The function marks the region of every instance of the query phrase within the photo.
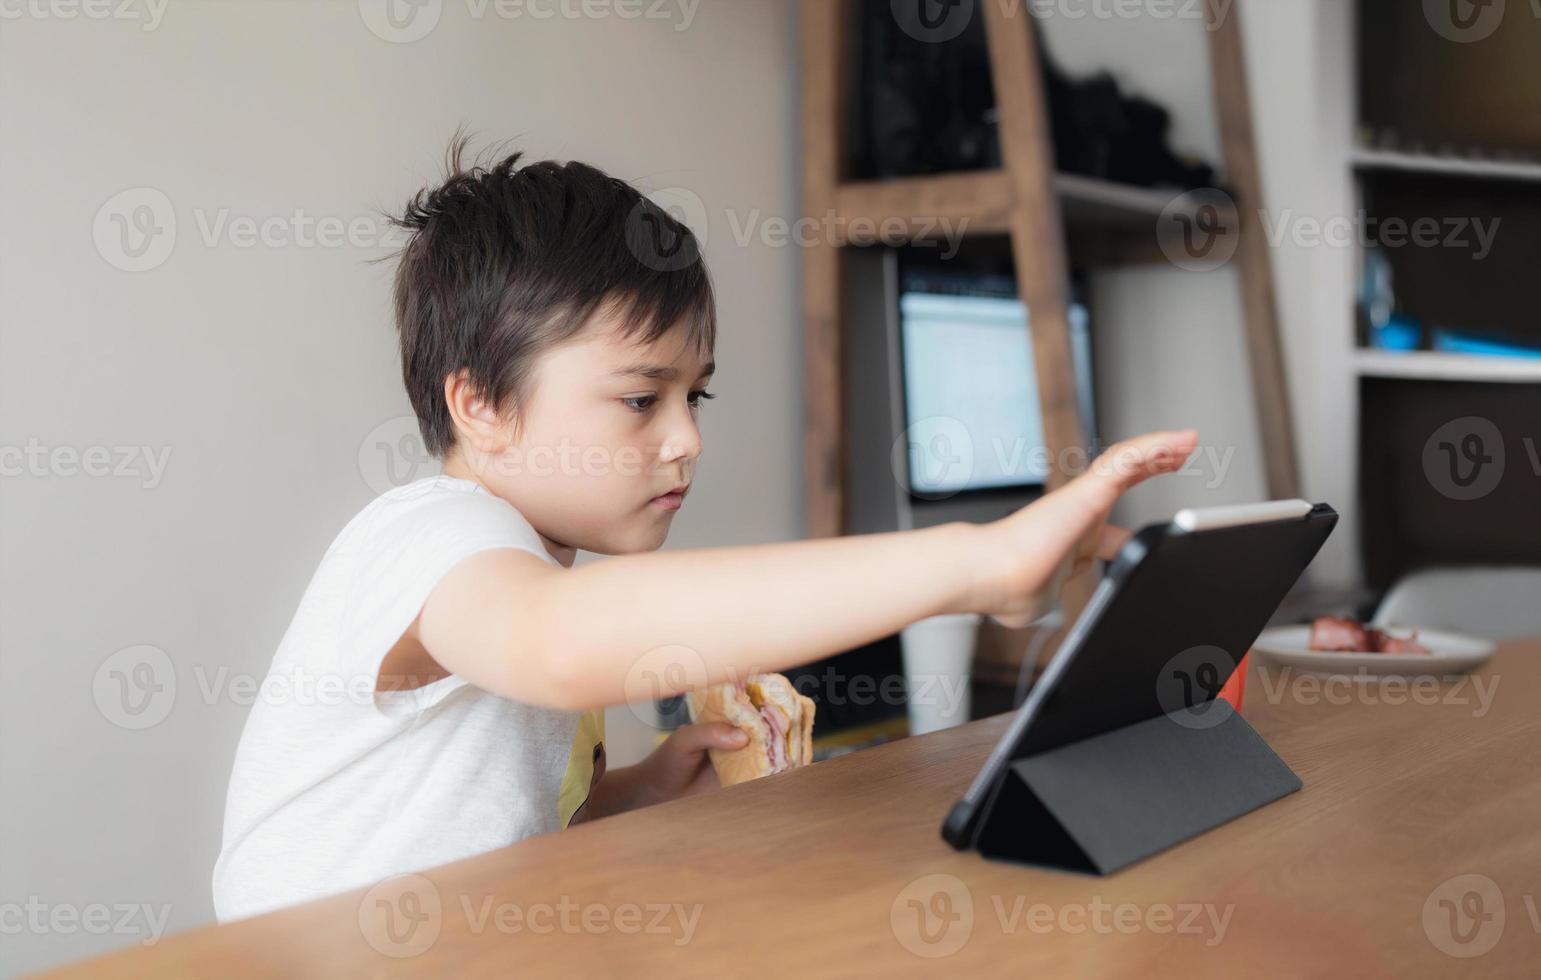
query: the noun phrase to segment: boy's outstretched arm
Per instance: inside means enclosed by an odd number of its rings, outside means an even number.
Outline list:
[[[1151,476],[1178,470],[1196,447],[1195,432],[1158,432],[1115,445],[1093,462],[1088,472],[1004,519],[981,525],[958,523],[920,530],[761,545],[699,549],[621,556],[572,569],[558,569],[530,554],[509,550],[486,551],[461,562],[435,587],[414,626],[418,640],[437,664],[483,688],[515,700],[564,708],[589,708],[662,697],[758,671],[779,671],[864,644],[928,616],[951,612],[980,612],[1013,623],[1031,615],[1043,590],[1067,558],[1081,564],[1114,552],[1122,537],[1104,522],[1122,492]]]

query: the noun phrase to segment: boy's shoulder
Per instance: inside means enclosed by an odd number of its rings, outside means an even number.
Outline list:
[[[489,491],[475,481],[437,473],[393,488],[376,497],[357,513],[339,533],[328,552],[375,552],[399,550],[434,539],[457,538],[467,540],[494,538],[547,555],[534,528],[513,504]]]

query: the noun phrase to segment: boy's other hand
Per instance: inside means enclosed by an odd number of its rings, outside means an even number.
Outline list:
[[[639,766],[645,773],[642,777],[651,802],[660,802],[720,788],[720,782],[710,761],[708,750],[730,751],[742,748],[749,742],[745,732],[724,722],[687,724],[673,731]]]
[[[1197,433],[1191,429],[1147,434],[1115,444],[1095,459],[1084,474],[1007,517],[983,526],[985,559],[981,564],[982,572],[970,610],[990,615],[1003,625],[1014,628],[1027,625],[1044,612],[1045,591],[1089,569],[1094,559],[1112,559],[1129,536],[1129,531],[1106,524],[1110,510],[1124,492],[1148,478],[1180,470],[1197,446]]]

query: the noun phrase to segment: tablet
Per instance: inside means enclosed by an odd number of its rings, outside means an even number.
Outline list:
[[[1147,526],[1128,541],[1110,565],[1089,602],[969,788],[947,816],[941,835],[956,848],[969,848],[1010,764],[1014,761],[1174,711],[1189,710],[1213,699],[1319,550],[1339,518],[1330,506],[1298,500],[1180,511],[1169,524]]]

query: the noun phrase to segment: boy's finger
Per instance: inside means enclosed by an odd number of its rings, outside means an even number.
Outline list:
[[[747,743],[748,737],[745,732],[725,722],[710,722],[685,725],[675,731],[671,736],[676,748],[685,751],[696,751],[710,749],[733,749],[740,748]]]
[[[1106,478],[1112,478],[1121,488],[1126,489],[1152,476],[1173,472],[1183,465],[1196,448],[1197,434],[1194,429],[1150,433],[1119,442],[1093,460],[1090,471]]]
[[[1096,556],[1100,559],[1107,561],[1113,560],[1126,542],[1132,537],[1132,532],[1127,529],[1115,525],[1107,524],[1102,527],[1099,541],[1095,550]]]

